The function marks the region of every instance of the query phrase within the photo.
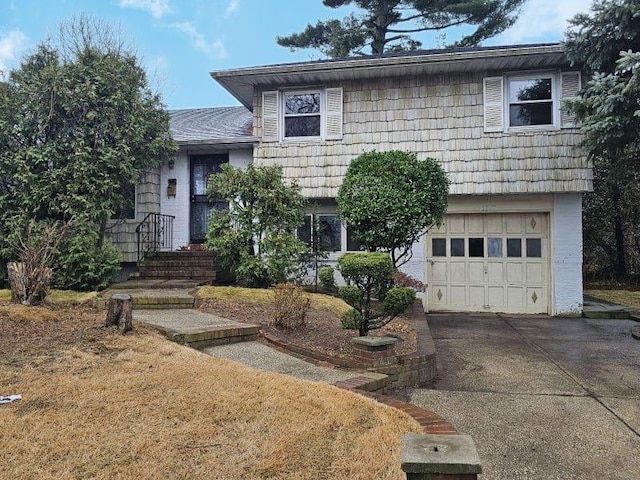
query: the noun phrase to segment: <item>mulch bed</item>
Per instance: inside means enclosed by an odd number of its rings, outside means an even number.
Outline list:
[[[263,332],[268,333],[280,340],[333,357],[348,359],[352,357],[353,351],[351,339],[359,335],[356,330],[342,330],[339,316],[331,312],[312,308],[307,312],[306,325],[296,329],[279,328],[272,325],[272,319],[274,315],[274,305],[267,303],[259,303],[237,299],[220,298],[203,300],[199,306],[200,310],[241,322],[256,324],[262,327]],[[401,315],[381,329],[370,331],[369,336],[393,336],[399,339],[395,349],[397,355],[405,355],[415,352],[417,348],[417,336],[411,320]]]

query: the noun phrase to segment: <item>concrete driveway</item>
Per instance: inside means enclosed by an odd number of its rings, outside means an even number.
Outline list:
[[[428,388],[410,389],[404,391],[410,402],[433,411],[452,422],[459,432],[472,435],[483,463],[483,480],[548,479],[625,479],[640,479],[640,341],[631,338],[632,321],[553,318],[538,316],[511,316],[488,314],[429,314],[428,318],[437,350],[438,380]]]

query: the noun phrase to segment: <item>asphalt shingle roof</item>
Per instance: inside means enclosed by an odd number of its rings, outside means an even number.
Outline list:
[[[170,129],[174,139],[178,142],[201,141],[223,139],[232,139],[252,136],[252,113],[244,107],[240,106],[224,107],[194,109],[170,110]]]

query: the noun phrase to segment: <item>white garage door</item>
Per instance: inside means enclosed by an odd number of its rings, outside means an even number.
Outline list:
[[[549,258],[548,215],[544,213],[519,214],[451,214],[446,216],[445,221],[440,229],[430,231],[426,238],[427,248],[426,280],[428,287],[428,310],[508,312],[513,313],[548,313]]]

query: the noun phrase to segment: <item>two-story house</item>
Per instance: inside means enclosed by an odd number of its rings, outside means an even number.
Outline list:
[[[177,158],[165,163],[160,173],[158,212],[175,216],[173,231],[173,249],[201,239],[209,206],[202,197],[207,174],[226,161],[234,165],[280,165],[287,179],[296,179],[310,203],[305,228],[310,228],[312,215],[334,234],[325,240],[337,254],[357,249],[348,229],[337,219],[335,197],[351,160],[365,151],[398,149],[416,153],[419,158],[433,157],[441,163],[451,182],[448,212],[443,226],[429,232],[414,248],[414,257],[402,269],[428,284],[424,307],[430,310],[480,311],[526,313],[577,314],[582,311],[582,193],[592,189],[592,172],[579,146],[581,135],[571,116],[562,107],[563,100],[576,94],[580,86],[581,74],[569,65],[560,44],[548,44],[427,51],[245,68],[212,72],[211,76],[244,106],[172,112],[172,131],[181,148]]]

